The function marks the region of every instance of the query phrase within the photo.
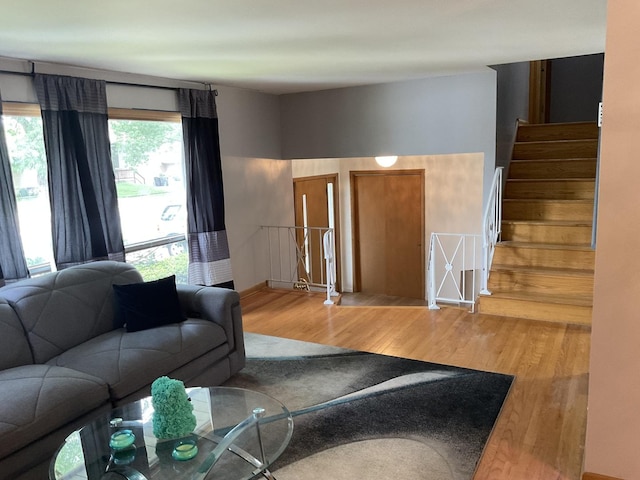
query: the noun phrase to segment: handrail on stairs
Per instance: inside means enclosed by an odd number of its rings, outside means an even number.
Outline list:
[[[497,167],[495,171],[489,196],[483,218],[483,259],[480,290],[480,294],[485,295],[490,295],[491,293],[488,289],[488,279],[496,245],[500,238],[502,222],[502,179],[503,167]]]

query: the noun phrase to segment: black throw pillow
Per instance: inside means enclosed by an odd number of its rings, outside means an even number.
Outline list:
[[[175,275],[154,281],[121,285],[113,285],[115,305],[115,325],[125,325],[128,332],[133,332],[179,322],[185,320],[180,305],[175,284]]]

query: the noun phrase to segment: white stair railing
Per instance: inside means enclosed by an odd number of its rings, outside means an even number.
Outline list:
[[[335,288],[336,278],[335,240],[332,228],[324,227],[278,226],[261,226],[262,230],[266,232],[268,249],[269,271],[268,286],[278,288],[291,288],[310,291],[327,290],[326,304],[333,303],[330,298],[338,295]]]
[[[430,238],[429,259],[428,293],[429,309],[439,309],[436,301],[458,305],[470,305],[473,311],[475,304],[475,299],[478,293],[479,285],[477,278],[479,259],[481,252],[481,235],[465,234],[432,233]]]
[[[498,167],[495,171],[489,197],[484,214],[483,221],[483,259],[480,294],[489,295],[492,293],[488,290],[488,282],[491,266],[496,245],[500,238],[502,222],[502,177],[503,167]]]
[[[437,302],[471,305],[473,311],[478,294],[489,295],[488,280],[496,244],[500,239],[502,219],[502,175],[503,167],[498,167],[495,171],[489,196],[483,219],[482,235],[471,234],[431,233],[428,266],[428,297],[430,309],[438,309]]]

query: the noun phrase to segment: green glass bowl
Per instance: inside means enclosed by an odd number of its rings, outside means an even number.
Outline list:
[[[172,452],[172,456],[175,460],[182,461],[190,460],[196,456],[198,452],[198,448],[195,440],[183,440],[178,442]]]
[[[127,429],[123,430],[119,430],[112,434],[109,443],[110,447],[115,450],[120,450],[128,448],[132,446],[135,440],[135,434],[130,430]]]

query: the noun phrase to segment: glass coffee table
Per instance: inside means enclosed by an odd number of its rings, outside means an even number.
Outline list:
[[[171,440],[157,439],[153,434],[151,396],[115,409],[69,435],[52,459],[49,474],[50,480],[163,480],[185,479],[248,480],[258,476],[273,479],[268,468],[284,450],[290,441],[293,429],[292,416],[286,407],[272,397],[246,389],[223,387],[186,389],[194,407],[197,425],[192,434],[184,438]]]

